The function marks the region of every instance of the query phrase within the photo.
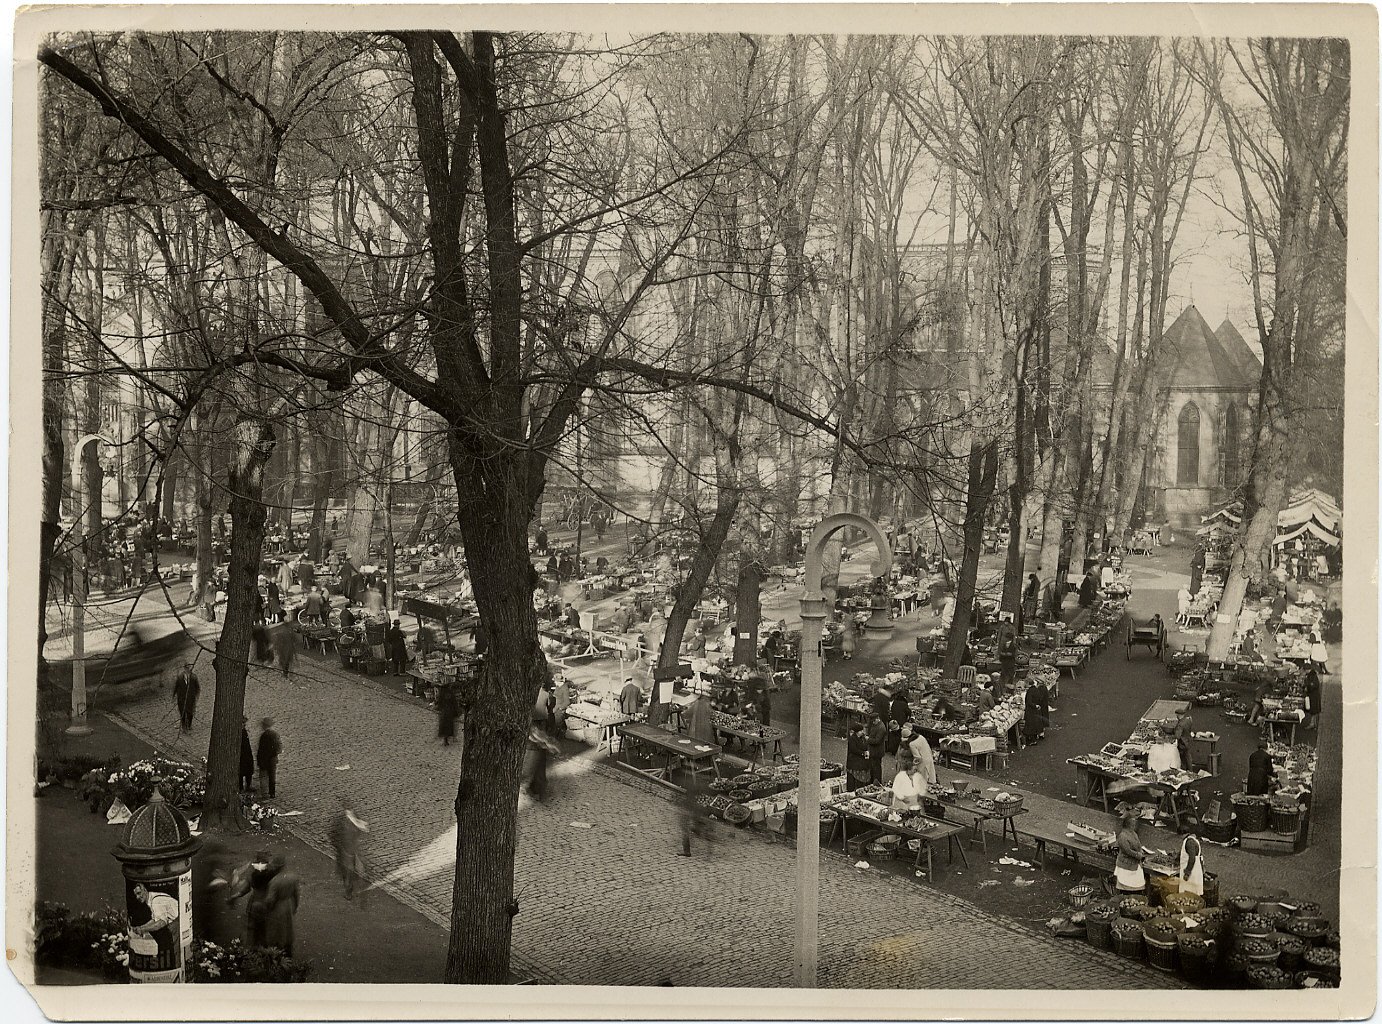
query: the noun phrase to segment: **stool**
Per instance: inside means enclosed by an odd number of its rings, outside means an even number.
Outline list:
[[[1005,751],[1003,752],[995,752],[992,756],[994,769],[998,771],[1004,771],[1008,768],[1009,753]]]

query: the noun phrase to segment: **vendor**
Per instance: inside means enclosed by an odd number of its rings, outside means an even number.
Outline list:
[[[910,753],[917,769],[929,787],[937,784],[937,775],[934,756],[927,739],[909,723],[902,726],[902,748]]]
[[[690,639],[686,642],[686,651],[689,656],[697,658],[704,658],[706,649],[706,639],[705,634],[702,628],[698,626]]]
[[[899,759],[899,767],[892,784],[892,808],[917,811],[921,809],[921,801],[928,791],[928,785],[908,751]]]
[[[625,679],[623,688],[620,694],[620,705],[622,713],[631,718],[636,718],[641,708],[642,700],[642,693],[641,689],[631,676]]]
[[[1049,723],[1049,691],[1042,676],[1038,674],[1034,676],[1032,683],[1027,689],[1024,695],[1024,731],[1026,742],[1031,743],[1043,738]]]
[[[581,625],[579,613],[570,602],[565,604],[563,611],[563,617],[565,624],[573,628],[580,628]]]
[[[1204,870],[1202,856],[1202,849],[1199,839],[1192,834],[1184,838],[1180,852],[1178,881],[1180,892],[1204,896]]]
[[[1079,607],[1084,608],[1089,608],[1093,606],[1097,597],[1099,589],[1099,581],[1092,568],[1084,577],[1080,585],[1079,598]]]
[[[1247,795],[1268,795],[1272,791],[1275,774],[1272,760],[1269,753],[1267,740],[1264,738],[1259,740],[1257,748],[1249,757],[1246,791]]]
[[[709,698],[703,696],[696,699],[690,706],[687,713],[687,732],[690,738],[698,742],[712,744],[717,742],[713,725],[711,702]]]
[[[980,715],[992,710],[996,704],[995,698],[987,682],[977,682],[974,691],[974,698]]]
[[[1321,682],[1318,674],[1313,668],[1306,672],[1303,682],[1304,693],[1306,702],[1306,717],[1304,721],[1305,728],[1312,729],[1316,727],[1321,710]]]
[[[1180,768],[1182,764],[1176,738],[1176,726],[1174,721],[1165,721],[1160,724],[1158,738],[1151,746],[1148,753],[1148,769],[1157,773]]]
[[[1140,815],[1136,808],[1130,807],[1121,811],[1119,829],[1116,837],[1117,853],[1115,868],[1115,884],[1120,893],[1143,893],[1146,888],[1146,879],[1143,867],[1145,852],[1138,830]]]
[[[886,720],[888,726],[887,749],[888,753],[897,756],[901,742],[903,725],[909,722],[911,715],[905,688],[899,688],[892,697],[889,709],[889,716]]]
[[[1188,742],[1192,734],[1193,724],[1189,705],[1177,709],[1176,713],[1177,717],[1173,733],[1181,766],[1187,768],[1189,764],[1188,749]]]
[[[863,725],[857,718],[850,723],[847,745],[846,772],[851,790],[865,786],[870,782],[869,748]]]

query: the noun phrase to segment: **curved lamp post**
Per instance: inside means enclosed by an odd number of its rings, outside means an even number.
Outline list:
[[[828,539],[843,528],[853,527],[866,531],[879,551],[879,560],[875,565],[875,575],[886,575],[891,567],[891,549],[880,527],[864,515],[848,512],[829,515],[815,527],[808,542],[805,557],[805,588],[801,601],[801,722],[798,772],[797,889],[795,944],[796,987],[815,988],[817,983],[819,876],[819,847],[821,736],[821,659],[819,640],[828,611],[821,587],[821,558]]]
[[[65,731],[68,735],[83,736],[91,734],[92,730],[87,722],[87,698],[85,680],[84,621],[84,606],[87,595],[86,554],[85,548],[87,512],[85,502],[82,458],[87,446],[95,442],[111,443],[101,434],[88,434],[78,440],[73,457],[74,540],[72,557],[73,571],[71,712],[70,724]],[[95,499],[99,505],[101,499],[99,493]]]

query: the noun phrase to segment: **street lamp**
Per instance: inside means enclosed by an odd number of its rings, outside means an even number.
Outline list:
[[[843,528],[854,527],[866,532],[877,547],[880,561],[875,564],[875,575],[886,575],[891,567],[891,549],[879,526],[866,516],[847,512],[829,515],[814,528],[805,552],[805,589],[800,602],[802,627],[800,644],[801,684],[801,722],[798,770],[797,883],[795,958],[797,988],[813,988],[817,985],[821,734],[821,660],[819,641],[827,613],[826,601],[821,589],[821,559],[828,539]]]
[[[85,545],[87,512],[84,495],[83,453],[88,445],[94,442],[111,443],[100,434],[84,435],[77,443],[73,459],[74,540],[72,557],[73,565],[72,662],[71,720],[65,732],[73,736],[87,736],[93,731],[87,723],[87,702],[84,653],[84,605],[87,594]],[[99,493],[96,498],[99,507],[100,497]]]

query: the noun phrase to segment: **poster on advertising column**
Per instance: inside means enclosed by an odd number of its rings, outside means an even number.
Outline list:
[[[149,880],[126,879],[130,981],[134,983],[176,983],[184,980],[184,944],[183,923],[185,919],[190,932],[190,871],[176,878]]]

